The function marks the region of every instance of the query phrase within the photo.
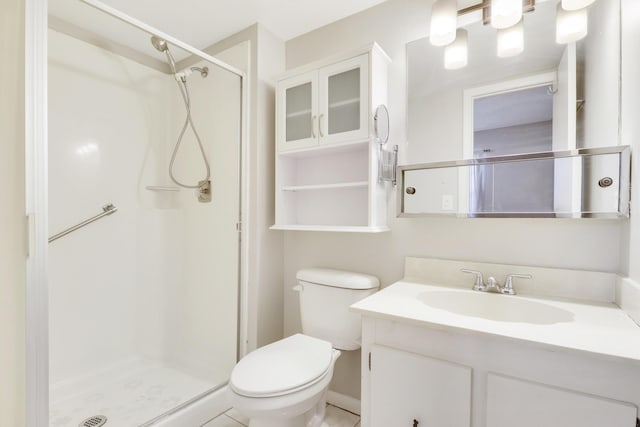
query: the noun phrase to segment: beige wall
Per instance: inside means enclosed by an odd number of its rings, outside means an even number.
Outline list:
[[[303,267],[324,266],[364,272],[377,275],[386,286],[403,276],[403,260],[405,256],[420,256],[551,267],[558,267],[617,272],[620,267],[621,249],[622,223],[618,221],[590,220],[472,219],[435,218],[427,219],[397,219],[395,209],[395,190],[389,194],[389,218],[390,232],[377,235],[362,235],[331,233],[285,232],[285,336],[300,330],[297,298],[291,289],[295,284],[295,271]],[[406,150],[406,72],[405,43],[426,36],[430,2],[422,0],[389,0],[380,5],[289,41],[286,45],[287,69],[349,49],[377,41],[392,59],[389,76],[389,97],[388,104],[391,120],[391,142],[400,145],[402,159]],[[359,398],[359,365],[357,356],[341,357],[337,363],[332,389]]]
[[[0,376],[0,426],[22,427],[25,422],[25,255],[24,215],[25,213],[24,146],[24,0],[1,0],[0,5],[0,50],[3,54],[3,61],[0,73],[0,195],[2,202],[0,209]]]

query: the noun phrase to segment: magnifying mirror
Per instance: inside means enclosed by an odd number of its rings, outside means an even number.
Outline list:
[[[389,137],[389,116],[388,111],[385,105],[381,104],[376,108],[374,118],[374,129],[376,137],[378,143],[384,144],[388,141]]]

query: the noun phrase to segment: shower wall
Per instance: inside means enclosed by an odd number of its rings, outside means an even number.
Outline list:
[[[105,203],[112,202],[119,208],[118,212],[50,244],[49,263],[50,310],[50,367],[52,383],[89,374],[118,364],[130,362],[142,352],[153,356],[151,341],[156,334],[151,328],[144,334],[138,318],[155,318],[167,304],[167,282],[178,274],[175,264],[168,262],[169,254],[163,251],[172,231],[167,225],[169,218],[153,215],[151,196],[143,193],[140,184],[144,178],[161,176],[170,114],[171,88],[163,74],[63,34],[49,30],[49,229],[55,233],[98,213]],[[141,279],[155,282],[156,290],[143,301],[137,285]],[[154,260],[155,268],[151,268],[149,258]],[[140,252],[148,257],[139,259]]]
[[[196,72],[189,78],[194,122],[203,141],[212,169],[213,203],[198,204],[194,190],[182,189],[177,192],[149,191],[146,186],[175,186],[168,177],[169,158],[186,113],[173,77],[56,31],[49,30],[49,120],[50,162],[49,180],[50,230],[54,233],[100,212],[101,206],[110,201],[118,207],[118,212],[50,244],[49,259],[51,378],[55,398],[73,394],[85,384],[108,378],[111,374],[136,369],[145,364],[166,365],[214,385],[226,380],[236,359],[239,237],[235,227],[239,214],[240,79],[209,64],[210,74],[205,80]],[[176,160],[175,176],[192,184],[204,177],[204,166],[190,129]],[[240,67],[247,66],[247,46],[241,44],[218,56]]]

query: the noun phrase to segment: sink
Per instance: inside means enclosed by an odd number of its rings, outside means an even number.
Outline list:
[[[432,308],[449,312],[454,314],[502,322],[529,323],[543,325],[548,325],[572,321],[575,315],[571,312],[545,303],[523,298],[492,293],[487,293],[471,291],[429,291],[418,294],[417,299]]]

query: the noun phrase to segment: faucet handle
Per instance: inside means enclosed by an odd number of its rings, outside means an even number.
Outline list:
[[[486,290],[486,285],[484,284],[484,280],[482,272],[474,270],[464,269],[459,270],[464,273],[475,274],[476,278],[475,283],[472,289],[478,291],[482,291]]]
[[[506,276],[504,286],[501,291],[504,294],[510,295],[514,295],[516,294],[515,290],[513,286],[513,279],[516,278],[531,279],[533,275],[527,274],[510,274]]]

